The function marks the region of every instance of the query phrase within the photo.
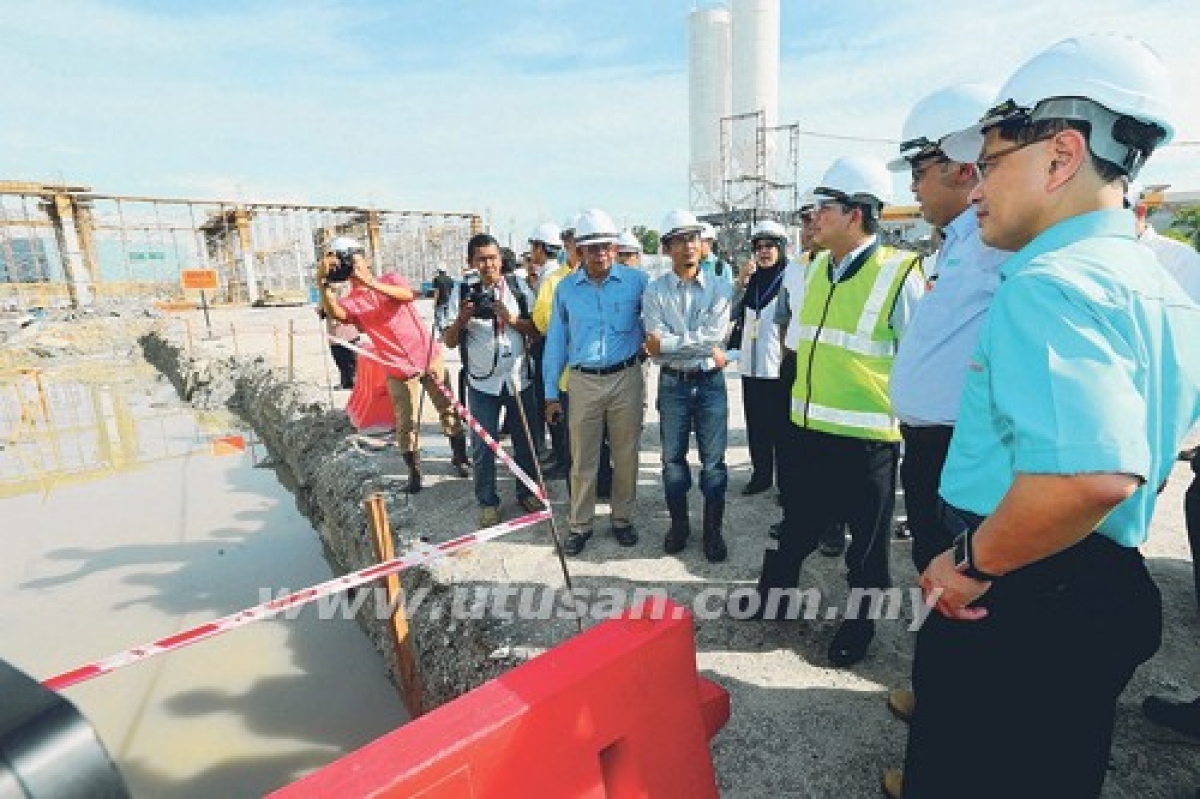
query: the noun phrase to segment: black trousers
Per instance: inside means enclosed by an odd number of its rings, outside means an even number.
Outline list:
[[[340,345],[330,344],[331,354],[339,373],[340,387],[344,389],[353,388],[356,377],[356,365],[357,353]]]
[[[912,555],[918,574],[922,573],[933,558],[953,545],[953,537],[942,521],[938,488],[953,431],[951,426],[930,426],[916,427],[901,425],[900,429],[905,443],[904,456],[900,465],[900,478],[903,488],[909,528],[912,535]]]
[[[780,486],[783,481],[779,468],[777,455],[784,448],[784,437],[790,424],[790,398],[791,384],[778,379],[742,377],[743,405],[753,477],[759,480],[769,480]]]
[[[796,588],[804,559],[817,548],[822,532],[838,522],[847,521],[852,539],[845,557],[850,587],[890,588],[889,551],[899,452],[899,442],[874,441],[838,436],[799,428],[789,422],[784,461],[784,517],[780,530],[778,549],[766,551],[758,589],[764,593],[773,588]]]
[[[928,617],[918,635],[913,673],[916,708],[910,727],[904,774],[905,799],[940,799],[963,796],[985,799],[1095,799],[1100,793],[1109,759],[1116,702],[1137,666],[1153,655],[1161,642],[1161,598],[1137,550],[1122,547],[1094,533],[1070,549],[999,579],[977,604],[988,609],[989,616],[974,622],[948,620],[936,611]]]

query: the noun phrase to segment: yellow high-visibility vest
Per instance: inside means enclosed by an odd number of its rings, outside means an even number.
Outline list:
[[[888,382],[898,342],[888,320],[907,275],[917,261],[916,255],[880,245],[853,276],[837,284],[831,283],[828,251],[821,253],[809,269],[800,320],[796,378],[791,393],[791,421],[799,427],[854,438],[887,441],[900,441],[899,429],[890,405]]]

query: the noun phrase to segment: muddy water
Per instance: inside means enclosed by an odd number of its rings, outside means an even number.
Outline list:
[[[142,364],[90,364],[33,373],[0,375],[0,528],[5,552],[0,561],[0,656],[39,679],[258,603],[263,590],[296,589],[331,577],[315,536],[270,468],[263,468],[251,436],[223,416],[201,418],[178,402],[169,386]],[[255,796],[288,782],[395,727],[405,719],[398,697],[383,675],[381,661],[352,620],[319,620],[312,610],[291,621],[265,621],[69,688],[65,693],[96,728],[136,796],[164,798]]]

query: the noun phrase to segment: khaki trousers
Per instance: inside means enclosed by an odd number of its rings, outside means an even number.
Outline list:
[[[389,376],[387,380],[388,391],[391,398],[395,416],[398,447],[401,453],[411,453],[417,448],[417,425],[419,421],[415,417],[419,404],[419,392],[423,386],[439,415],[442,431],[448,438],[463,435],[463,426],[452,404],[442,393],[436,384],[433,375],[442,375],[444,371],[443,359],[440,353],[430,362],[428,372],[405,380]]]
[[[639,461],[639,444],[643,419],[645,389],[643,371],[636,365],[608,375],[592,375],[572,370],[570,376],[570,393],[568,420],[572,465],[570,478],[571,484],[570,529],[575,532],[591,531],[595,511],[597,476],[603,432],[607,423],[613,463],[613,476],[611,494],[611,519],[614,527],[630,526],[636,490]]]

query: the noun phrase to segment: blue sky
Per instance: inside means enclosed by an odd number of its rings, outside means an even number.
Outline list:
[[[688,203],[687,19],[692,0],[526,0],[259,2],[252,0],[8,0],[3,4],[5,112],[0,121],[0,179],[63,180],[107,193],[294,201],[483,213],[499,231],[524,233],[544,218],[559,221],[585,207],[602,206],[622,223],[655,225],[667,210]],[[1176,77],[1179,140],[1200,140],[1200,68],[1200,8],[1194,0],[1070,0],[1015,4],[1008,0],[933,0],[922,2],[783,0],[780,122],[842,135],[895,140],[911,102],[942,85],[969,80],[998,84],[1023,59],[1069,34],[1117,30],[1143,37],[1165,58]],[[890,158],[892,146],[802,137],[801,183],[811,183],[836,156],[864,152]],[[1145,180],[1200,190],[1200,147],[1177,147],[1155,157]]]

